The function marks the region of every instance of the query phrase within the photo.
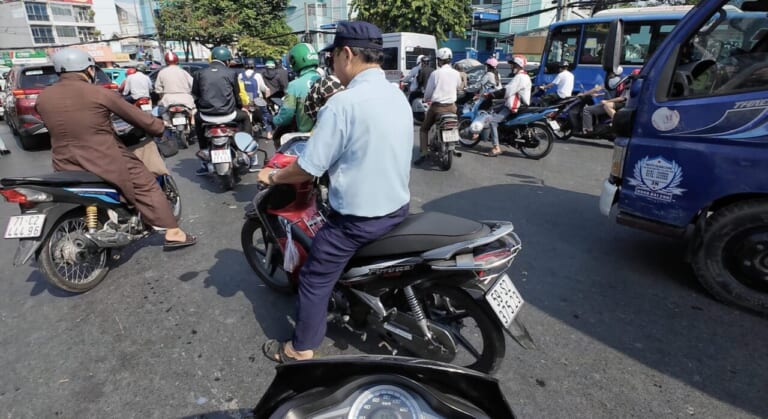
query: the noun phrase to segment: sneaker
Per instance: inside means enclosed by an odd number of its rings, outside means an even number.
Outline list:
[[[200,176],[205,176],[209,174],[209,171],[206,163],[202,163],[202,167],[201,167],[195,171],[195,175]]]

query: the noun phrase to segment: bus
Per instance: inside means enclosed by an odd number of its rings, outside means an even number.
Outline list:
[[[541,60],[541,64],[535,78],[535,85],[549,84],[557,74],[559,63],[566,61],[570,64],[569,69],[574,75],[574,94],[578,92],[588,90],[596,85],[603,85],[605,74],[602,69],[602,56],[610,24],[619,17],[625,22],[623,48],[621,62],[625,75],[642,66],[692,6],[660,6],[656,7],[607,9],[599,12],[590,18],[557,22],[551,25]]]
[[[430,63],[434,68],[437,46],[436,38],[432,35],[416,33],[402,32],[396,33],[387,33],[383,34],[383,44],[384,60],[382,64],[382,68],[385,72],[388,81],[395,83],[399,83],[404,76],[408,74],[409,70],[417,64],[417,59],[419,55],[425,55],[430,57]]]

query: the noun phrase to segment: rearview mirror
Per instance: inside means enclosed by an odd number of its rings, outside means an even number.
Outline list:
[[[622,56],[623,32],[623,22],[620,18],[611,23],[603,52],[602,62],[603,70],[608,74],[609,73],[618,74]],[[606,76],[606,80],[610,77]]]

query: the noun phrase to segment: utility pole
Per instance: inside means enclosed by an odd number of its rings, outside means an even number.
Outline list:
[[[309,4],[305,2],[304,6],[305,22],[305,29],[304,42],[309,42],[309,35],[310,37],[309,28]]]
[[[564,0],[557,0],[556,21],[557,22],[564,20],[563,18],[564,6]]]

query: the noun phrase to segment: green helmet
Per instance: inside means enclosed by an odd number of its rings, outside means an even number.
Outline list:
[[[231,51],[227,47],[223,46],[218,46],[213,49],[211,55],[214,60],[225,61],[231,60],[233,57]]]
[[[299,43],[289,50],[289,61],[293,70],[297,73],[305,68],[318,65],[318,53],[311,44],[303,43]]]

